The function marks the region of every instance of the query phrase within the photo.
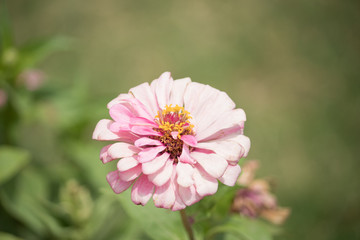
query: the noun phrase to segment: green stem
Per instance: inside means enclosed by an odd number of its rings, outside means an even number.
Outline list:
[[[180,213],[182,221],[182,222],[186,231],[188,235],[190,240],[194,240],[195,238],[194,239],[193,229],[192,231],[191,225],[185,211],[185,209],[181,210],[180,209]]]

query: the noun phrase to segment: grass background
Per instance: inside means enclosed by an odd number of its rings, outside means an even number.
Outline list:
[[[228,93],[238,106],[245,109],[248,119],[244,133],[252,139],[252,148],[248,159],[259,159],[262,165],[259,175],[272,177],[276,183],[276,191],[280,204],[292,208],[292,213],[285,226],[285,233],[277,239],[360,239],[360,181],[359,176],[360,94],[360,5],[358,1],[313,0],[293,1],[244,1],[238,0],[210,1],[200,0],[196,1],[104,0],[73,1],[17,0],[8,2],[9,14],[17,41],[21,44],[33,39],[55,36],[66,36],[73,39],[72,49],[54,55],[40,66],[48,76],[47,84],[60,84],[68,87],[69,91],[79,81],[86,82],[91,100],[105,107],[89,110],[107,118],[106,102],[135,85],[155,79],[164,71],[171,71],[174,78],[191,77],[193,81],[209,84]],[[91,137],[92,128],[88,130],[87,140]],[[97,155],[88,161],[97,161]]]

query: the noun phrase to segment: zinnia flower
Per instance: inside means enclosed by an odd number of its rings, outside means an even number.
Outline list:
[[[128,94],[121,94],[108,104],[109,112],[112,120],[104,119],[99,121],[93,133],[93,139],[117,142],[106,146],[101,150],[100,158],[104,164],[118,158],[117,169],[107,175],[107,180],[115,193],[121,193],[132,185],[131,198],[134,203],[144,205],[152,198],[156,207],[166,208],[174,211],[182,209],[199,201],[205,196],[214,194],[218,187],[218,180],[229,187],[234,185],[241,171],[238,160],[247,155],[250,147],[250,139],[242,134],[246,117],[243,109],[235,109],[235,104],[227,94],[207,85],[191,82],[190,78],[185,78],[173,81],[170,72],[165,72],[150,84],[144,83],[131,89]]]

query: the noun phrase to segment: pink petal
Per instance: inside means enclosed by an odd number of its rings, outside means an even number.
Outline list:
[[[155,115],[150,111],[148,107],[147,107],[141,102],[137,99],[135,98],[130,99],[126,100],[129,105],[132,109],[132,111],[135,115],[136,116],[146,118],[150,120],[152,120],[156,114]]]
[[[109,111],[110,116],[116,121],[123,122],[130,122],[130,118],[134,117],[134,115],[127,107],[122,104],[117,104],[113,106],[112,106]]]
[[[141,137],[143,138],[140,138],[134,142],[134,145],[138,147],[151,146],[159,146],[163,145],[160,141],[146,137]]]
[[[203,197],[209,195],[215,194],[218,188],[218,181],[214,178],[210,176],[200,168],[195,168],[194,175],[194,179],[196,191],[199,195]]]
[[[140,151],[141,150],[131,144],[126,143],[122,142],[118,142],[111,145],[108,150],[108,154],[111,158],[115,159],[120,158],[129,157],[134,155]]]
[[[161,133],[154,131],[152,127],[146,126],[131,126],[131,131],[136,134],[150,136],[148,135],[153,136],[161,136]]]
[[[177,139],[178,133],[177,131],[174,131],[170,133],[173,139]]]
[[[158,105],[155,96],[150,87],[148,83],[144,83],[142,84],[137,86],[131,89],[130,90],[129,92],[134,95],[136,99],[138,99],[141,103],[145,105],[153,117],[154,116],[156,115],[158,110]]]
[[[182,137],[181,135],[181,140],[188,145],[194,147],[197,145],[197,141],[195,137],[192,135],[183,135]]]
[[[207,85],[191,82],[187,87],[186,91],[184,95],[184,101],[186,110],[190,112],[192,117],[196,118],[197,124],[197,128],[198,132],[205,130],[210,124],[223,115],[223,113],[234,109],[235,105],[233,101],[229,98],[227,94]]]
[[[250,149],[251,144],[250,140],[247,136],[241,135],[237,135],[237,136],[231,139],[232,140],[236,142],[242,146],[244,151],[245,152],[243,152],[241,157],[247,157],[248,153]]]
[[[167,183],[161,186],[157,186],[153,195],[153,198],[155,206],[157,207],[169,209],[174,205],[175,199],[175,191],[173,186],[171,183],[171,181],[168,181]]]
[[[236,161],[242,156],[243,148],[241,145],[234,141],[220,141],[214,140],[216,141],[203,142],[199,143],[196,147],[202,149],[206,149],[214,151],[214,152],[227,160]]]
[[[121,172],[126,171],[132,168],[133,168],[139,164],[139,162],[133,157],[125,157],[127,158],[122,158],[122,159],[118,161],[117,165],[117,169]]]
[[[226,169],[228,164],[226,160],[218,155],[216,154],[209,154],[196,151],[195,151],[191,153],[191,155],[201,166],[208,174],[215,178],[221,177],[224,173]]]
[[[154,190],[154,186],[148,179],[146,175],[142,174],[134,184],[132,188],[131,194],[131,198],[134,203],[138,205],[143,205],[143,206],[148,202],[152,195]]]
[[[130,120],[130,125],[133,126],[143,126],[158,127],[158,123],[157,125],[154,121],[144,118],[140,117],[132,117]]]
[[[188,187],[194,184],[193,176],[194,172],[194,168],[190,165],[185,163],[179,162],[178,163],[176,167],[177,177],[177,182],[180,186],[184,187]]]
[[[109,144],[111,145],[108,145],[102,148],[100,154],[100,159],[104,164],[113,160],[115,159],[111,157],[110,157],[108,153],[108,151],[109,147],[113,144]]]
[[[148,179],[157,186],[161,186],[165,184],[170,178],[172,174],[175,169],[174,168],[173,161],[169,160],[164,164],[166,165],[156,172],[152,174],[148,175]]]
[[[120,94],[120,95],[111,101],[107,104],[107,108],[109,109],[113,106],[119,103],[125,102],[123,101],[130,98],[133,98],[133,96],[129,94]]]
[[[224,184],[230,186],[234,186],[240,174],[241,170],[240,166],[239,165],[231,166],[233,165],[228,165],[228,166],[222,177],[219,178],[220,181]]]
[[[172,85],[172,88],[170,94],[170,98],[169,102],[175,106],[176,105],[178,105],[182,107],[184,102],[184,94],[188,84],[192,81],[191,80],[190,78],[182,78],[184,79],[179,79],[174,81]]]
[[[106,177],[109,184],[115,193],[119,194],[120,193],[124,191],[129,188],[133,181],[128,182],[121,180],[119,176],[119,173],[116,169],[116,171],[109,172]]]
[[[177,189],[176,191],[176,186],[174,186],[175,190],[175,200],[174,205],[173,205],[171,210],[174,211],[176,211],[181,210],[186,208],[186,204],[183,201],[178,191]]]
[[[119,176],[121,180],[129,182],[128,181],[136,180],[135,179],[141,174],[141,165],[139,165],[135,167],[125,171],[121,172],[119,172]]]
[[[168,159],[169,159],[170,155],[169,153],[165,152],[161,155],[162,156],[157,157],[151,161],[147,162],[142,164],[142,169],[143,173],[148,175],[156,172],[163,167]]]
[[[129,123],[121,122],[113,122],[110,126],[110,128],[109,128],[112,132],[120,134],[124,132],[125,131],[130,131],[130,127]]]
[[[179,194],[181,197],[184,203],[188,206],[189,206],[199,201],[202,197],[197,193],[194,185],[190,185],[192,186],[186,187],[179,186]]]
[[[162,151],[167,147],[163,146],[160,146],[158,147],[151,147],[143,149],[138,155],[138,160],[140,163],[144,163],[152,160]]]
[[[105,119],[101,119],[97,124],[93,133],[92,139],[97,140],[101,140],[109,141],[118,140],[119,138],[119,136],[111,131],[110,130],[110,125],[114,122],[111,120]]]
[[[164,105],[168,105],[170,104],[169,101],[170,93],[172,86],[173,80],[171,77],[171,73],[169,72],[164,72],[159,78],[156,85],[155,92],[159,108],[162,109],[166,106]]]
[[[179,161],[183,163],[195,164],[196,162],[191,156],[189,151],[189,147],[185,144],[183,144],[183,147],[182,152],[179,158]]]
[[[214,122],[212,124],[202,131],[198,130],[196,137],[199,142],[208,138],[224,129],[232,128],[233,127],[239,125],[246,120],[245,112],[241,109],[234,109],[236,110],[229,111],[224,113]]]

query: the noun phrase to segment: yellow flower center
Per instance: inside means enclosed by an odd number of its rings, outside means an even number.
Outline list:
[[[151,138],[156,139],[163,143],[166,147],[165,151],[169,153],[171,158],[172,158],[176,164],[179,160],[177,159],[182,153],[183,140],[182,142],[181,137],[183,135],[193,135],[193,126],[190,122],[191,117],[189,112],[184,109],[184,108],[177,105],[173,108],[172,105],[166,105],[164,109],[158,112],[158,113],[155,117],[155,122],[157,122],[159,127],[153,129],[156,131],[162,133],[162,136],[155,136]]]

